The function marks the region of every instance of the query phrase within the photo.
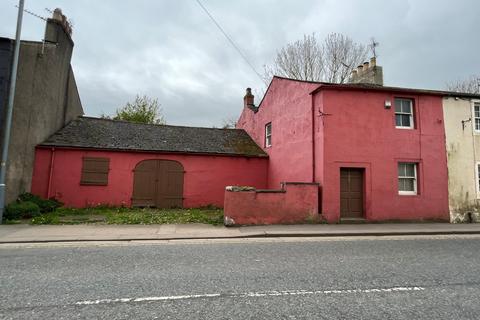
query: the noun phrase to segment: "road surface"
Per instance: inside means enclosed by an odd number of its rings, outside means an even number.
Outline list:
[[[36,246],[0,246],[0,319],[7,319],[300,319],[480,319],[480,236],[438,237],[303,239],[285,239],[214,241],[187,241],[150,243],[82,244],[67,246],[57,244]]]

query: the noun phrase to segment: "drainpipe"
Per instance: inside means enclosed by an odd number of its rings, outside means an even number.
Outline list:
[[[24,6],[24,0],[19,0],[18,13],[16,31],[16,35],[12,69],[11,71],[9,95],[8,99],[7,112],[5,120],[5,128],[2,155],[0,163],[0,224],[2,221],[5,205],[6,181],[6,167],[8,156],[8,150],[10,141],[11,121],[12,123],[13,106],[16,83],[19,56],[20,44],[20,39]]]
[[[474,169],[474,175],[473,173],[474,178],[474,182],[475,192],[473,204],[475,204],[479,191],[480,191],[478,185],[478,172],[476,151],[475,126],[475,120],[474,115],[473,113],[472,118],[473,120],[471,121],[472,131],[471,130],[472,136],[473,155]],[[473,106],[470,107],[470,112],[474,112],[474,103],[473,101]]]
[[[312,183],[316,182],[315,181],[315,176],[316,166],[315,161],[316,163],[315,144],[315,126],[314,107],[314,95],[316,94],[312,94],[311,111],[311,131],[312,139],[311,137],[312,143]]]
[[[49,176],[47,188],[47,199],[51,198],[50,197],[51,185],[53,174],[54,163],[55,157],[55,147],[51,148],[51,158],[49,170]]]

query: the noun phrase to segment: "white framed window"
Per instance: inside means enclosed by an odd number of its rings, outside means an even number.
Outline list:
[[[413,129],[414,127],[413,103],[413,99],[399,98],[395,98],[395,122],[396,128],[405,129]]]
[[[398,191],[400,195],[416,195],[418,190],[417,185],[417,163],[399,162],[398,165]]]
[[[272,126],[271,122],[265,125],[265,147],[271,147],[272,143]]]
[[[473,121],[474,129],[476,132],[480,132],[480,102],[474,102],[473,105]]]

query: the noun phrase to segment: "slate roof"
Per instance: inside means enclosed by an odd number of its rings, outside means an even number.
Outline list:
[[[476,93],[461,92],[441,90],[425,89],[397,87],[366,83],[333,83],[317,81],[300,80],[296,79],[279,76],[274,75],[272,79],[272,82],[274,78],[285,80],[308,83],[320,85],[316,89],[311,92],[314,93],[324,88],[354,89],[361,89],[381,91],[409,92],[415,94],[424,94],[446,96],[460,97],[473,98],[480,98],[480,94]]]
[[[375,84],[363,83],[349,83],[341,84],[325,83],[321,83],[319,87],[312,92],[313,93],[317,92],[323,88],[358,89],[362,90],[362,89],[378,91],[387,91],[407,93],[418,94],[434,95],[441,96],[460,97],[471,98],[480,98],[480,94],[475,93],[461,92],[440,90],[424,89],[409,88],[388,86],[379,85]]]
[[[147,124],[88,117],[79,117],[71,122],[44,141],[40,146],[66,147],[111,150],[161,152],[211,154],[255,157],[267,157],[267,155],[251,138],[243,129],[224,129]]]

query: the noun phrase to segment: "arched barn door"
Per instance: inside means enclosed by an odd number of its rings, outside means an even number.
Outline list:
[[[167,160],[145,160],[138,163],[134,170],[134,181],[132,201],[132,206],[139,206],[165,208],[182,207],[183,203],[183,191],[184,169],[179,162]]]

